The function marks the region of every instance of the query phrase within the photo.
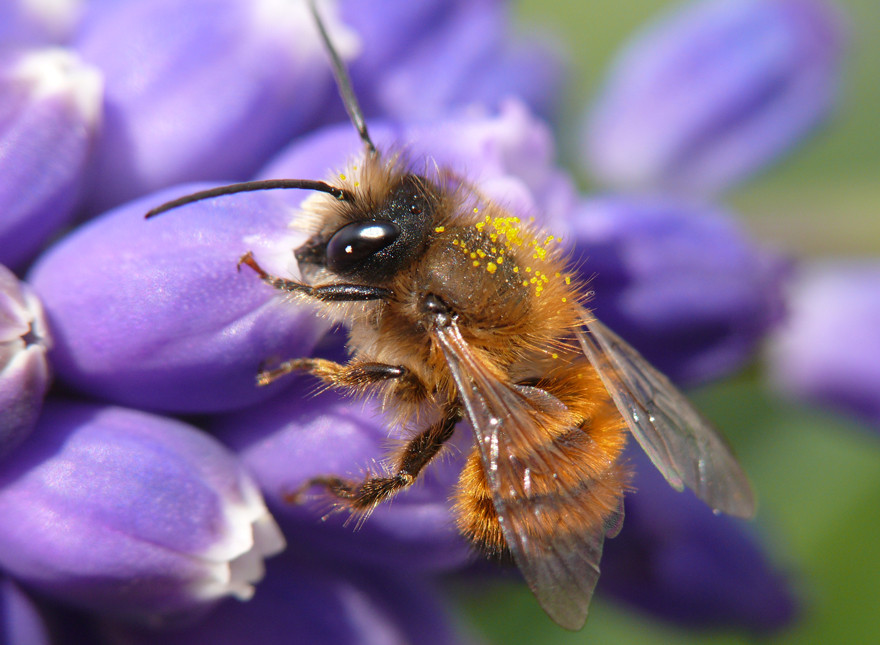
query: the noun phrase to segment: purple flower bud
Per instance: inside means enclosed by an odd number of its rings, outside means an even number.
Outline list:
[[[844,37],[840,17],[833,7],[821,0],[710,0],[686,5],[642,33],[620,54],[597,104],[587,117],[583,147],[586,162],[597,180],[617,188],[664,190],[704,195],[721,191],[770,163],[807,135],[829,112],[837,92]]]
[[[778,256],[751,241],[732,218],[704,207],[670,201],[607,198],[585,201],[571,229],[577,257],[585,258],[580,271],[596,294],[591,306],[597,316],[638,349],[662,371],[678,382],[701,382],[731,372],[753,356],[762,337],[782,317],[782,286],[789,265]]]
[[[45,394],[50,384],[50,371],[46,355],[51,343],[41,304],[28,287],[17,280],[15,276],[0,264],[0,458],[4,457],[31,432],[39,416]]]
[[[345,2],[341,11],[344,18],[361,36],[362,50],[352,63],[352,75],[367,113],[410,121],[423,121],[447,114],[451,108],[480,104],[496,107],[506,98],[517,96],[543,117],[552,114],[558,106],[563,70],[559,54],[547,43],[533,37],[513,38],[508,5],[495,0],[476,2],[468,1],[440,2],[421,2],[402,6],[398,1],[377,3]]]
[[[81,62],[73,53],[59,49],[39,50],[8,50],[0,54],[0,173],[0,184],[0,263],[17,268],[31,259],[50,236],[69,220],[79,196],[94,135],[100,124],[102,83],[97,71]]]
[[[331,88],[331,70],[306,2],[266,0],[135,0],[101,5],[87,16],[75,45],[85,58],[101,68],[106,78],[106,114],[90,207],[97,211],[176,182],[248,177],[296,132],[315,119]],[[344,50],[351,47],[329,12],[324,11],[336,45]]]
[[[49,645],[53,642],[47,625],[39,609],[33,601],[19,586],[9,579],[4,577],[0,581],[0,616],[4,617],[0,623],[0,642],[4,645]]]
[[[291,215],[276,191],[247,194],[198,203],[147,221],[143,216],[150,208],[204,186],[183,186],[125,205],[77,229],[43,255],[32,271],[30,282],[41,297],[55,333],[56,345],[53,357],[58,375],[73,387],[111,401],[144,408],[193,412],[232,409],[265,399],[277,392],[277,387],[257,388],[255,378],[263,361],[307,355],[327,326],[307,305],[296,305],[262,282],[250,268],[237,269],[237,261],[246,251],[253,251],[257,260],[275,274],[290,275],[294,262],[291,251],[302,243],[304,234],[287,228]]]
[[[880,264],[877,260],[829,262],[805,266],[794,282],[790,292],[788,318],[771,339],[769,357],[770,374],[776,386],[789,395],[851,414],[880,429]]]
[[[226,602],[199,624],[192,627],[159,632],[119,625],[111,626],[104,630],[108,645],[148,645],[160,642],[166,645],[222,645],[300,643],[312,645],[405,645],[413,643],[428,645],[451,645],[469,642],[450,628],[450,620],[434,595],[424,582],[411,576],[400,576],[391,571],[345,569],[323,563],[317,566],[301,558],[289,563],[273,562],[272,569],[253,599],[247,603]]]
[[[0,469],[0,565],[11,575],[44,593],[93,611],[152,623],[203,608],[230,594],[246,600],[263,574],[262,558],[282,550],[284,542],[257,489],[233,455],[207,435],[181,422],[122,408],[56,402],[47,405],[37,429],[20,448],[15,459],[5,461]]]
[[[379,405],[357,403],[329,391],[313,397],[307,376],[298,381],[300,396],[288,393],[262,405],[218,418],[212,426],[213,433],[237,452],[258,480],[275,515],[291,541],[337,559],[406,569],[441,570],[463,565],[471,551],[456,529],[450,498],[463,463],[473,444],[469,428],[461,428],[448,449],[449,459],[436,459],[421,473],[419,485],[398,494],[392,503],[379,506],[361,526],[344,511],[330,513],[322,522],[320,518],[332,509],[332,498],[318,487],[309,490],[299,504],[288,499],[312,478],[331,475],[361,481],[369,471],[376,476],[386,472],[382,463],[388,456],[389,438],[400,443],[413,436],[380,412]]]
[[[48,2],[41,0],[4,0],[0,5],[0,43],[45,44],[65,42],[71,33],[78,17],[84,0],[52,0]]]
[[[606,542],[602,564],[603,574],[598,586],[616,597],[662,618],[690,626],[739,628],[761,633],[777,630],[791,623],[797,615],[797,601],[784,575],[775,570],[742,522],[729,517],[716,515],[689,491],[678,493],[671,488],[640,450],[634,450],[631,455],[636,465],[636,492],[626,497],[626,519],[619,537]]]

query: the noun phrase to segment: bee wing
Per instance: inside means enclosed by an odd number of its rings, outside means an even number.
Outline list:
[[[755,503],[749,482],[725,441],[709,421],[702,416],[666,377],[649,364],[637,351],[603,324],[584,312],[584,328],[578,331],[578,337],[585,354],[597,371],[632,433],[654,464],[674,488],[681,491],[685,485],[694,491],[697,496],[715,510],[739,517],[751,517],[755,511]]]
[[[559,495],[529,496],[530,482],[537,477],[552,477],[566,467],[567,457],[556,448],[543,446],[541,450],[530,449],[541,435],[542,418],[558,425],[560,417],[552,418],[555,413],[567,414],[567,408],[553,396],[535,388],[513,386],[499,379],[474,353],[454,324],[435,331],[473,430],[503,535],[515,562],[544,610],[561,626],[574,630],[583,627],[599,572],[599,566],[605,535],[615,535],[622,523],[623,506],[604,509],[605,522],[577,523],[576,531],[560,527],[552,518],[587,507],[593,500],[594,487],[603,486],[602,480],[591,481],[590,486],[560,491]],[[622,500],[617,490],[615,499]],[[527,462],[521,457],[528,454]]]

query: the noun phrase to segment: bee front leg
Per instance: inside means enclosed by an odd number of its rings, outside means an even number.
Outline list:
[[[264,282],[281,291],[300,294],[326,302],[350,302],[376,300],[387,300],[392,296],[392,292],[385,288],[354,284],[335,284],[319,286],[314,286],[268,274],[256,261],[251,252],[248,252],[239,259],[238,268],[243,264],[253,269]]]
[[[462,409],[458,403],[448,406],[443,419],[431,425],[409,441],[398,457],[394,473],[385,477],[370,477],[360,482],[336,477],[319,477],[308,480],[299,489],[284,498],[291,503],[298,503],[303,493],[314,486],[320,486],[352,510],[367,515],[379,504],[402,489],[411,485],[425,466],[435,457],[448,439],[453,435],[455,426],[463,417]]]

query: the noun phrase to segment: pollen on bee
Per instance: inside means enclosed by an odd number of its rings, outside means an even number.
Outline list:
[[[520,267],[516,266],[513,268],[513,272],[515,273],[519,273],[519,268]]]
[[[564,304],[565,303],[567,302],[567,298],[566,297],[562,297],[561,300]]]
[[[497,269],[497,265],[493,262],[490,261],[486,266],[486,270],[491,274],[495,273]]]
[[[474,260],[472,263],[473,267],[478,267],[480,266],[480,262],[478,260]]]
[[[529,282],[525,280],[522,282],[522,286],[527,287],[529,283],[527,283]]]
[[[570,277],[566,277],[565,279],[565,283],[568,285],[572,284],[571,283],[571,279]]]
[[[348,177],[344,174],[340,174],[339,176],[340,180],[345,181],[347,178]]]
[[[438,226],[433,230],[437,233],[441,233],[445,231],[445,226]]]
[[[559,357],[558,353],[555,353],[555,352],[551,354],[551,358],[556,359],[560,358]]]

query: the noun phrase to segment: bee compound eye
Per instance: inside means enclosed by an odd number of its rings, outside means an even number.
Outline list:
[[[372,220],[352,223],[342,227],[332,236],[327,244],[326,251],[327,267],[333,272],[343,274],[356,268],[359,264],[393,243],[400,236],[400,228],[391,221]]]

